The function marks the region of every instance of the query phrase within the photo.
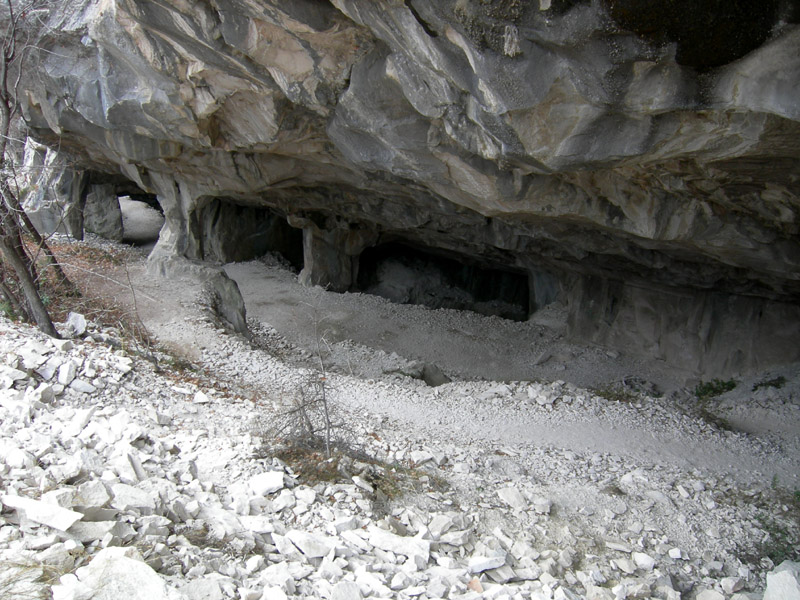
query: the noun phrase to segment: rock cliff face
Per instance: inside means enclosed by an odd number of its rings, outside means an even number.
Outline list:
[[[52,16],[39,65],[26,80],[25,117],[40,139],[77,158],[86,175],[71,180],[85,187],[108,184],[156,195],[167,219],[152,260],[178,256],[200,260],[244,259],[270,248],[298,254],[302,229],[303,281],[343,291],[358,285],[361,254],[376,247],[412,247],[480,266],[514,272],[528,277],[530,310],[557,299],[570,306],[570,332],[589,341],[645,352],[690,369],[719,374],[800,358],[800,29],[796,3],[789,0],[661,2],[621,0],[206,0],[85,0],[72,2]]]

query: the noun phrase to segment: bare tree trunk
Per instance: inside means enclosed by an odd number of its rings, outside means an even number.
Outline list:
[[[47,310],[42,301],[35,283],[24,261],[19,254],[16,246],[5,231],[0,238],[0,250],[6,263],[15,271],[34,319],[40,330],[51,337],[60,338]]]
[[[18,86],[24,65],[25,49],[35,33],[35,26],[25,20],[29,10],[36,7],[36,0],[24,5],[19,12],[15,12],[15,4],[10,0],[5,0],[5,21],[2,25],[0,44],[0,158],[5,171],[0,178],[0,249],[3,261],[13,271],[25,297],[26,308],[41,331],[53,337],[59,337],[40,295],[35,259],[30,256],[23,240],[23,230],[27,229],[55,269],[56,276],[63,282],[68,281],[48,246],[23,210],[15,192],[16,186],[15,159],[9,145],[12,120],[18,111]]]
[[[25,311],[18,301],[16,296],[8,287],[2,277],[2,273],[0,273],[0,293],[9,306],[13,317],[20,315],[25,316]]]
[[[22,207],[16,194],[6,186],[2,186],[4,187],[2,195],[10,211],[19,218],[23,227],[31,236],[34,242],[43,252],[47,261],[48,267],[54,271],[58,284],[70,292],[75,291],[75,286],[67,277],[44,237],[38,231],[31,221],[29,217]]]

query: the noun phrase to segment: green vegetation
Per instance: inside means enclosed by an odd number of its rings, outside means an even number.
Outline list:
[[[714,379],[707,382],[702,382],[696,386],[694,392],[696,397],[701,400],[704,400],[721,395],[732,390],[737,386],[737,382],[733,380],[724,381],[719,379]]]
[[[769,558],[776,566],[786,560],[800,561],[800,538],[797,532],[796,522],[794,529],[788,523],[773,516],[760,513],[755,517],[761,527],[767,535],[765,540],[761,543],[760,550],[761,555]]]
[[[610,401],[626,403],[632,403],[638,400],[638,396],[629,390],[621,389],[610,386],[605,386],[607,387],[593,389],[592,392],[596,395]]]
[[[786,382],[786,378],[783,376],[779,376],[768,380],[764,380],[757,383],[753,385],[752,391],[756,391],[763,388],[773,388],[780,389],[784,386]]]

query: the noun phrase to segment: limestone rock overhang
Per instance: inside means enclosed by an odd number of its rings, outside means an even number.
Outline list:
[[[86,169],[118,175],[158,198],[167,221],[155,255],[217,260],[237,235],[237,215],[265,209],[303,231],[304,281],[346,291],[354,284],[362,250],[392,240],[452,252],[554,278],[572,313],[572,333],[601,344],[628,344],[686,365],[722,371],[799,358],[800,252],[800,31],[796,1],[774,0],[758,4],[709,0],[671,3],[673,13],[627,1],[409,0],[259,0],[203,3],[81,0],[53,12],[37,65],[25,82],[24,115],[36,136],[68,153]],[[687,24],[679,11],[685,3],[703,26]],[[728,344],[745,318],[744,339]],[[730,37],[744,23],[749,33]]]

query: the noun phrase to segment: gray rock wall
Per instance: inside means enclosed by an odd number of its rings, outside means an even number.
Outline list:
[[[348,290],[358,269],[358,254],[369,245],[393,240],[460,252],[559,279],[562,298],[573,308],[573,334],[682,362],[684,351],[666,338],[699,339],[697,352],[718,352],[721,358],[700,362],[711,370],[755,367],[764,361],[759,344],[741,343],[743,358],[727,357],[723,337],[705,334],[693,315],[713,310],[715,323],[735,323],[741,338],[770,339],[772,320],[739,318],[767,305],[796,324],[800,287],[800,180],[800,29],[793,2],[781,0],[725,8],[710,0],[678,4],[702,17],[700,30],[688,15],[620,1],[336,0],[330,2],[255,0],[203,3],[81,0],[53,13],[34,76],[26,82],[25,117],[41,140],[57,143],[89,169],[123,175],[143,190],[157,195],[168,219],[153,259],[178,256],[201,260],[209,246],[220,256],[237,255],[235,225],[218,228],[220,239],[211,239],[202,213],[214,198],[275,211],[304,229],[306,257],[302,280]],[[625,289],[615,296],[620,316],[637,312],[643,303],[666,316],[643,325],[640,319],[616,318],[593,321],[588,305],[607,303],[603,289]],[[800,360],[800,344],[781,345],[775,360]],[[705,309],[709,295],[745,309]],[[687,300],[673,304],[671,293]]]

